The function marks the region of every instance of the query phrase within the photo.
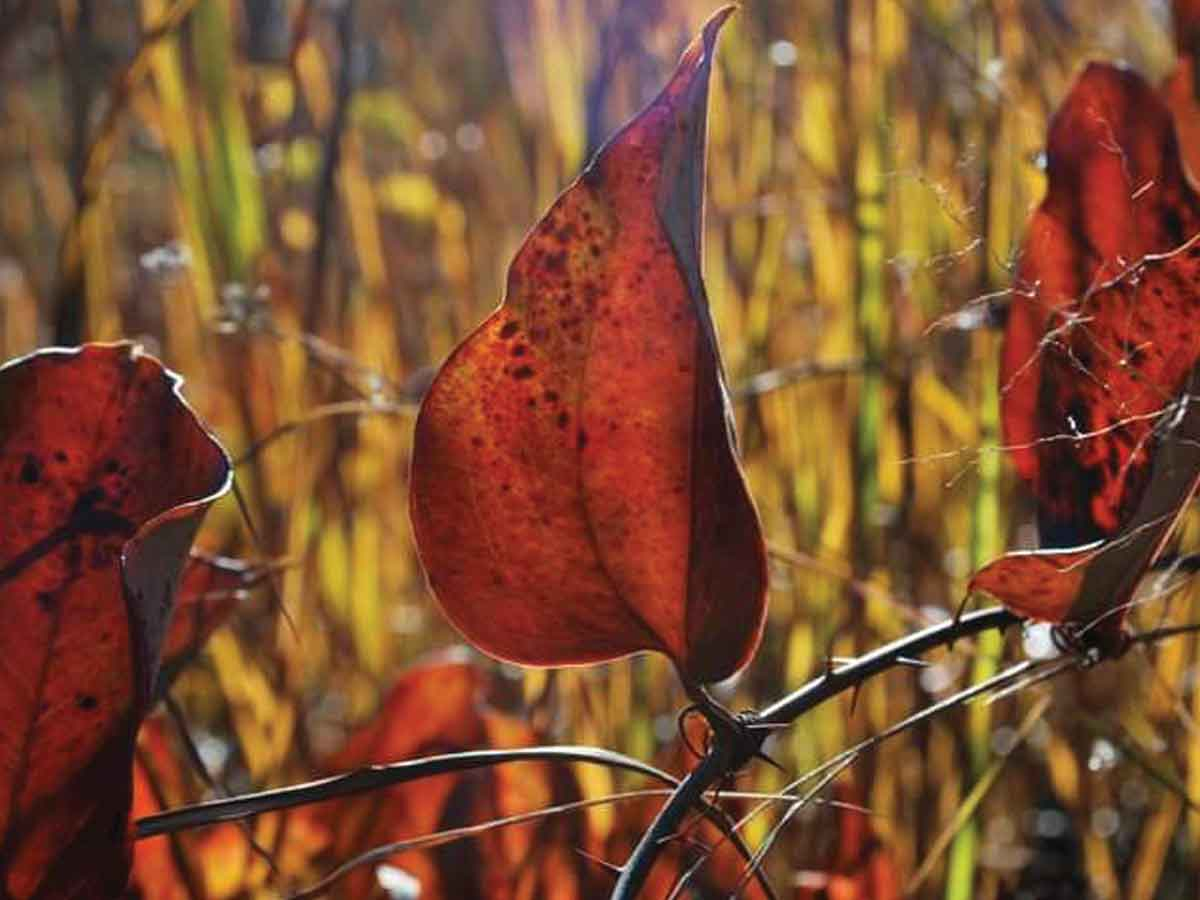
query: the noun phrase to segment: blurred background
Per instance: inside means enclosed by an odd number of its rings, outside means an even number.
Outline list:
[[[414,406],[442,358],[499,300],[506,266],[526,231],[608,135],[654,95],[716,2],[663,0],[0,0],[0,357],[83,340],[136,339],[186,377],[186,396],[235,457],[244,511],[231,498],[211,513],[200,543],[211,552],[279,563],[274,588],[248,595],[174,687],[172,713],[153,725],[154,751],[178,761],[178,778],[157,780],[158,805],[301,781],[330,770],[350,735],[390,714],[385,700],[408,665],[459,640],[437,611],[414,556],[407,517],[407,465]],[[1031,514],[998,443],[998,327],[1026,216],[1042,195],[1045,123],[1085,59],[1125,60],[1157,83],[1175,64],[1168,3],[1067,0],[748,0],[721,35],[712,84],[705,267],[749,477],[772,550],[771,618],[757,660],[719,694],[734,709],[764,704],[846,658],[944,617],[960,603],[971,570],[1010,547],[1032,545]],[[812,807],[779,834],[766,863],[781,897],[1195,897],[1200,881],[1200,752],[1196,638],[1182,637],[1109,664],[945,714],[865,752],[841,778],[840,794],[869,809],[865,831],[832,806]],[[677,711],[686,701],[666,660],[645,656],[589,669],[520,672],[468,653],[479,696],[538,740],[606,746],[651,761],[675,753]],[[1055,653],[1042,631],[970,640],[827,704],[768,744],[785,771],[755,765],[737,788],[768,792],[886,726],[1020,659]],[[287,817],[251,827],[275,862],[259,857],[235,828],[232,847],[206,857],[199,841],[170,845],[170,890],[139,875],[143,897],[275,897],[309,883],[362,848],[338,841],[339,819],[290,828]],[[415,865],[380,866],[348,896],[413,896]],[[611,863],[623,861],[621,806],[589,809],[586,824]],[[1136,624],[1184,623],[1194,618],[1186,588],[1140,607]],[[543,884],[535,890],[495,862],[499,886],[471,888],[486,897],[576,896]],[[599,797],[638,781],[583,768],[573,773],[583,797]],[[467,738],[437,735],[411,752],[501,741],[490,726]],[[750,845],[767,840],[779,807],[746,824]],[[467,896],[425,880],[422,896]],[[726,896],[696,881],[679,896]]]

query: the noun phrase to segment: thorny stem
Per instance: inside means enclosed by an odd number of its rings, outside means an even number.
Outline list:
[[[828,671],[759,712],[733,716],[700,688],[688,691],[699,710],[704,713],[714,733],[706,756],[678,786],[639,842],[623,868],[610,900],[633,900],[641,890],[664,845],[676,831],[687,811],[713,786],[760,754],[762,744],[773,729],[786,726],[823,702],[847,690],[855,689],[873,676],[898,665],[907,665],[912,658],[934,648],[993,629],[1003,629],[1021,620],[1000,606],[960,616],[898,639],[838,669]]]
[[[671,784],[675,789],[625,863],[610,900],[632,900],[637,896],[664,846],[677,831],[690,809],[699,805],[710,818],[718,814],[703,799],[707,791],[760,755],[764,739],[773,731],[791,724],[813,708],[893,667],[911,665],[913,658],[931,649],[990,630],[1002,629],[1022,621],[1004,608],[994,607],[951,619],[899,639],[822,675],[758,712],[732,714],[701,688],[688,689],[696,709],[705,715],[713,732],[710,746],[698,765],[680,782],[653,767],[617,753],[597,748],[571,746],[460,753],[375,767],[292,787],[208,802],[143,818],[135,824],[136,837],[142,838],[352,794],[434,775],[522,760],[584,761],[626,769]]]
[[[385,765],[370,766],[348,773],[288,787],[204,802],[141,818],[135,824],[135,838],[139,840],[161,834],[194,828],[383,788],[426,777],[513,762],[530,761],[587,762],[628,770],[674,786],[678,783],[672,776],[638,760],[604,749],[579,746],[558,746],[454,753]]]

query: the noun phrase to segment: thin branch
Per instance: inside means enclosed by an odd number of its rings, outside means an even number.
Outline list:
[[[306,332],[317,332],[324,306],[325,284],[330,244],[333,238],[335,225],[337,177],[342,157],[342,142],[347,123],[349,106],[354,89],[354,68],[353,54],[355,35],[355,17],[357,0],[344,0],[337,18],[337,40],[340,56],[340,67],[335,104],[325,143],[324,156],[318,182],[318,194],[314,215],[319,227],[314,248],[309,290],[304,320]]]
[[[398,853],[418,849],[428,849],[479,835],[495,828],[528,823],[552,816],[654,795],[670,793],[662,789],[626,791],[602,797],[573,801],[536,810],[488,820],[484,822],[452,828],[415,838],[388,843],[370,849],[341,864],[311,886],[289,896],[287,900],[308,900],[324,893],[338,881],[355,869],[373,862],[380,862]],[[605,861],[585,855],[596,863],[607,865]]]
[[[844,691],[854,689],[873,676],[898,665],[904,665],[926,651],[986,631],[1005,628],[1021,620],[1003,608],[994,607],[952,619],[890,643],[837,670],[827,672],[758,713],[735,718],[700,704],[715,733],[708,753],[678,787],[638,843],[624,867],[610,900],[634,900],[657,860],[664,842],[674,835],[687,811],[714,785],[758,755],[767,734],[791,723],[818,705]],[[831,761],[833,765],[864,748],[861,744]],[[956,697],[961,700],[979,690],[979,686]],[[934,714],[945,707],[945,701],[930,708]],[[895,732],[890,728],[877,741]],[[899,727],[913,724],[915,720],[906,720]]]
[[[285,422],[251,444],[234,462],[234,466],[241,466],[253,459],[268,446],[283,437],[312,424],[332,418],[345,416],[362,417],[373,415],[394,416],[414,416],[416,411],[412,405],[370,401],[356,401],[352,400],[326,404],[315,408],[295,419]]]
[[[799,689],[762,710],[754,719],[754,724],[772,726],[790,724],[813,708],[845,690],[857,687],[870,678],[897,665],[898,660],[916,657],[931,649],[988,631],[1006,628],[1022,620],[1002,607],[993,607],[948,620],[897,640],[877,649],[838,669],[824,673]]]
[[[678,784],[677,779],[654,767],[613,751],[581,746],[543,747],[463,752],[441,755],[386,765],[371,766],[345,774],[287,787],[205,802],[142,818],[135,823],[135,839],[199,827],[307,804],[389,787],[432,776],[521,761],[582,762],[598,764],[641,774],[672,786]]]
[[[679,785],[643,835],[622,870],[611,896],[613,900],[632,900],[639,892],[655,863],[662,848],[678,830],[684,817],[710,787],[728,774],[734,749],[727,733],[717,730],[707,754]]]
[[[732,389],[732,399],[742,400],[774,391],[799,381],[821,377],[856,374],[861,374],[871,367],[867,361],[859,357],[845,360],[829,361],[816,360],[799,362],[765,371],[750,377]]]

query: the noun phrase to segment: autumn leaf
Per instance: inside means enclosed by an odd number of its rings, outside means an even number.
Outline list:
[[[1135,72],[1095,63],[1084,71],[1052,121],[1048,141],[1049,191],[1029,225],[1006,332],[1001,376],[1004,431],[1020,473],[1036,493],[1044,546],[1067,547],[1113,536],[1131,517],[1148,482],[1158,419],[1180,392],[1200,352],[1200,291],[1200,202],[1183,175],[1169,113],[1153,91]]]
[[[412,467],[411,510],[418,547],[434,592],[447,616],[476,647],[505,660],[538,665],[584,664],[653,649],[668,654],[688,682],[710,682],[727,677],[747,663],[759,643],[765,614],[766,558],[759,524],[736,458],[731,415],[699,264],[708,83],[717,34],[732,8],[716,13],[685,53],[665,90],[614,137],[532,231],[512,263],[502,305],[452,353],[433,383],[417,421]]]
[[[1036,493],[1043,551],[1008,555],[979,571],[970,587],[993,595],[1020,614],[1091,630],[1088,642],[1112,655],[1124,647],[1123,614],[1140,578],[1160,551],[1195,486],[1200,460],[1194,445],[1200,426],[1187,394],[1200,351],[1196,321],[1200,296],[1200,202],[1184,175],[1169,112],[1148,85],[1132,71],[1094,63],[1085,70],[1052,121],[1048,141],[1048,194],[1030,222],[1005,338],[1002,375],[1004,431],[1020,473]]]
[[[315,820],[333,832],[333,856],[338,864],[376,846],[583,799],[571,767],[560,764],[522,762],[474,772],[443,775],[316,807]],[[602,870],[576,851],[595,851],[582,810],[521,825],[513,825],[429,850],[413,850],[393,855],[388,863],[419,883],[423,900],[471,897],[500,900],[513,896],[553,896],[564,900],[607,895],[611,883]],[[486,706],[488,678],[482,671],[448,653],[412,666],[394,684],[375,718],[349,738],[345,747],[325,762],[328,772],[343,772],[374,764],[458,751],[536,746],[542,740],[526,723]],[[337,887],[339,897],[368,896],[375,877],[366,865],[348,874]]]
[[[1067,551],[1048,550],[1012,553],[982,568],[972,579],[969,589],[988,592],[1018,614],[1042,620],[1077,624],[1075,633],[1108,655],[1118,655],[1126,645],[1122,625],[1138,584],[1150,565],[1158,558],[1200,481],[1200,401],[1193,399],[1193,385],[1200,386],[1195,375],[1183,394],[1158,421],[1162,435],[1157,438],[1150,479],[1132,518],[1110,539]]]
[[[0,715],[6,723],[0,739],[0,878],[6,897],[113,897],[123,890],[129,871],[127,829],[135,733],[153,698],[161,648],[171,617],[174,587],[206,507],[230,485],[229,459],[179,396],[179,379],[130,343],[42,351],[0,367],[0,506],[5,510],[5,528],[0,531],[0,606],[7,626],[0,637]]]

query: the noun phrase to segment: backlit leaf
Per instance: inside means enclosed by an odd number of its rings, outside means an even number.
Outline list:
[[[6,626],[0,636],[0,716],[7,725],[0,734],[0,882],[8,897],[115,897],[124,888],[129,864],[126,821],[130,803],[132,758],[136,729],[153,699],[161,648],[170,622],[175,584],[202,516],[212,501],[228,487],[231,471],[227,457],[179,396],[179,379],[130,344],[43,351],[0,367],[0,503],[6,524],[0,531],[0,608]]]
[[[1148,481],[1156,444],[1155,425],[1164,409],[1178,396],[1200,350],[1200,202],[1183,175],[1169,113],[1153,91],[1135,72],[1093,63],[1083,73],[1051,122],[1048,140],[1049,190],[1029,225],[1008,322],[1001,374],[1004,432],[1020,473],[1036,493],[1043,546],[1068,547],[1115,535],[1131,518]]]
[[[979,571],[970,587],[992,594],[1018,613],[1074,626],[1088,635],[1087,642],[1112,655],[1124,648],[1124,613],[1141,577],[1160,551],[1195,487],[1200,460],[1195,443],[1200,433],[1200,413],[1186,401],[1200,350],[1200,201],[1184,174],[1169,112],[1137,73],[1094,63],[1084,71],[1052,121],[1048,141],[1048,193],[1030,223],[1009,317],[1001,372],[1004,432],[1020,473],[1035,491],[1043,552],[1010,554]]]
[[[760,528],[737,461],[723,376],[700,270],[700,244],[708,82],[716,36],[731,7],[712,17],[662,93],[606,146],[531,232],[510,268],[504,302],[447,360],[428,393],[417,422],[412,469],[412,514],[418,546],[434,592],[450,620],[478,647],[504,660],[547,665],[589,663],[654,648],[671,656],[685,679],[703,683],[728,677],[748,661],[758,644],[765,614],[765,554]]]

